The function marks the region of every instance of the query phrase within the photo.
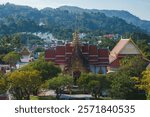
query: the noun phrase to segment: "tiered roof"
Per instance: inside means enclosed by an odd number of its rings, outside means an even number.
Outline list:
[[[55,50],[53,49],[48,49],[47,51],[46,49],[45,55],[45,59],[48,60],[54,60],[55,58]]]
[[[109,51],[106,49],[97,49],[97,47],[93,45],[82,45],[80,48],[81,50],[79,55],[80,57],[82,53],[82,58],[81,56],[82,60],[84,56],[88,62],[88,65],[96,65],[105,66],[103,65],[107,66],[109,63]],[[51,48],[51,49],[46,50],[45,55],[45,59],[48,61],[52,61],[56,63],[57,64],[63,64],[68,65],[66,64],[71,64],[70,61],[71,58],[74,57],[74,53],[73,48],[71,45],[72,44],[67,44],[64,46],[59,46],[54,49]]]
[[[83,69],[90,69],[88,68],[90,65],[107,66],[109,63],[109,53],[107,49],[98,49],[95,45],[91,45],[85,44],[86,45],[81,44],[77,33],[74,33],[73,38],[74,36],[72,44],[67,44],[63,46],[58,46],[54,49],[50,49],[46,50],[45,55],[46,60],[49,60],[55,62],[55,64],[59,64],[57,65],[64,64],[69,69],[73,69],[73,67]]]
[[[109,58],[109,51],[106,49],[99,49],[98,52],[98,57],[99,55],[98,60],[99,60],[99,64],[103,66],[104,65],[108,65],[109,61],[108,56]]]

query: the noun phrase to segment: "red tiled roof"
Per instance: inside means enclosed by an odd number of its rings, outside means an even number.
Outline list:
[[[45,58],[50,58],[48,59],[52,58],[55,58],[55,50],[53,49],[49,49],[45,51]]]
[[[130,40],[131,39],[121,39],[113,49],[111,52],[116,54],[120,54],[119,53]]]
[[[127,55],[121,55],[120,53],[125,46],[130,42],[139,50],[142,55],[142,53],[139,49],[131,39],[121,39],[113,49],[110,53],[109,58],[109,62],[111,63],[117,59],[117,58],[121,58],[125,56]]]
[[[95,45],[84,45],[82,46],[81,47],[82,51],[81,51],[83,55],[83,56],[87,58],[89,64],[94,65],[108,65],[109,61],[108,59],[108,55],[109,53],[107,49],[99,49],[99,51]],[[57,46],[56,49],[57,50],[53,49],[46,50],[45,54],[45,58],[47,58],[47,60],[51,60],[57,64],[65,64],[69,63],[67,64],[71,63],[69,62],[71,58],[72,54],[72,51],[73,47],[69,44],[64,45],[66,46]]]
[[[103,35],[103,37],[108,38],[112,38],[116,35],[112,34],[106,34],[108,35]]]
[[[118,68],[120,66],[119,61],[119,59],[115,59],[111,64],[110,62],[110,67],[114,68]]]
[[[92,60],[98,60],[98,57],[96,56],[89,56],[89,61]]]
[[[55,61],[56,59],[56,61],[59,60],[65,60],[65,57],[56,57]]]
[[[102,63],[109,63],[109,59],[99,59],[99,62]]]
[[[56,49],[56,55],[65,55],[65,46],[57,46]]]
[[[101,57],[108,57],[109,55],[109,51],[106,49],[98,49],[98,55]]]
[[[119,54],[119,53],[125,46],[130,40],[131,39],[121,39],[113,49],[111,52],[111,54],[115,54],[115,55]]]
[[[66,53],[69,54],[67,53],[72,53],[73,46],[72,48],[71,44],[66,44]]]
[[[111,63],[118,58],[116,57],[118,56],[111,55],[110,53],[109,58],[109,62]]]
[[[97,54],[98,50],[97,52],[97,47],[94,45],[90,45],[89,48],[89,54],[92,55],[97,55],[98,53]]]
[[[89,46],[88,45],[84,45],[83,47],[82,45],[82,53],[89,53]]]
[[[111,63],[116,60],[119,53],[125,46],[130,40],[131,39],[121,39],[113,49],[110,53],[109,58],[109,62]]]

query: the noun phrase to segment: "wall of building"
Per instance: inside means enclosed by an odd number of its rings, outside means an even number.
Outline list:
[[[97,74],[99,73],[106,74],[107,72],[107,66],[100,66],[94,65],[90,65],[90,71]]]

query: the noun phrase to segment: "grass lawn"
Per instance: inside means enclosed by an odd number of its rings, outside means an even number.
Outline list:
[[[52,96],[35,96],[31,95],[30,98],[30,100],[56,100],[56,98]]]

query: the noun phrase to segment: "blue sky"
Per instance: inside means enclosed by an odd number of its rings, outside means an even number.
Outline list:
[[[150,0],[0,0],[0,4],[3,4],[8,2],[13,3],[20,5],[26,5],[38,8],[40,9],[45,7],[49,7],[56,8],[63,5],[67,5],[76,6],[84,8],[93,9],[99,9],[122,10],[126,10],[135,15],[141,18],[141,19],[148,20],[150,21]]]

